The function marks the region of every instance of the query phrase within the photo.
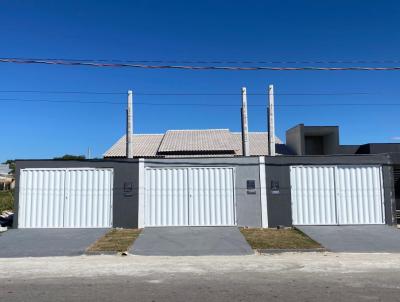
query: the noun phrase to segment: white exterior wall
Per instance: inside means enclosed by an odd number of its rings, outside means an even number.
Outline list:
[[[112,223],[113,173],[112,169],[94,169],[90,168],[74,169],[22,169],[20,173],[20,184],[19,207],[18,228],[84,228],[111,227]]]

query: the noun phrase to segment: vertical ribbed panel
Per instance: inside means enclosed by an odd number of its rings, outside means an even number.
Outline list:
[[[381,167],[373,166],[339,166],[336,171],[337,187],[338,224],[384,224],[383,205],[382,176]]]
[[[235,225],[233,183],[233,168],[189,168],[189,224],[195,226],[220,226]]]
[[[292,166],[290,174],[291,188],[292,210],[293,224],[298,225],[328,225],[337,224],[336,217],[335,194],[334,167],[324,166]]]
[[[302,225],[354,224],[385,224],[384,213],[382,179],[382,174],[381,167],[377,166],[291,166],[291,187],[292,209],[293,224]]]
[[[83,168],[81,169],[22,169],[20,175],[19,215],[18,224],[18,228],[63,228],[61,227],[73,228],[110,227],[112,224],[112,208],[113,174],[112,169],[99,169]]]
[[[145,226],[188,226],[188,170],[184,168],[161,168],[159,169],[146,169],[145,212]]]
[[[112,205],[112,193],[113,173],[112,169],[67,169],[66,188],[64,215],[64,227],[71,228],[86,228],[111,227]]]
[[[233,170],[232,168],[148,168],[146,170],[145,219],[145,226],[186,226],[190,225],[197,226],[235,225]]]
[[[63,215],[62,210],[64,206],[64,193],[65,169],[40,169],[36,170],[22,169],[20,173],[19,200],[19,205],[18,228],[59,228],[63,227]]]

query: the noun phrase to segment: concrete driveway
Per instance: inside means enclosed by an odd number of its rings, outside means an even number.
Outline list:
[[[0,258],[27,257],[67,256],[75,256],[84,254],[86,248],[106,233],[109,229],[12,229],[0,234]]]
[[[130,249],[130,253],[138,255],[181,256],[219,255],[248,255],[255,254],[237,227],[164,227],[162,228],[145,228],[136,240]]]
[[[295,226],[300,230],[332,252],[360,252],[379,253],[383,252],[392,253],[400,253],[400,230],[396,228],[385,225],[360,225],[356,226]]]

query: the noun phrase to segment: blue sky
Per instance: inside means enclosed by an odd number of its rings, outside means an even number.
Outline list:
[[[0,1],[0,57],[139,60],[243,60],[292,61],[311,60],[400,60],[400,4],[396,1],[199,1],[89,1],[9,1]],[[3,99],[42,99],[58,101],[86,101],[125,102],[125,95],[58,94],[7,92],[13,90],[124,92],[131,89],[138,93],[239,93],[236,95],[134,96],[134,102],[163,103],[197,103],[240,104],[240,89],[245,85],[249,93],[264,93],[270,83],[275,84],[276,104],[331,103],[398,103],[400,72],[392,71],[383,72],[329,71],[320,72],[298,71],[201,71],[122,69],[9,64],[1,63],[0,68],[0,106],[3,130],[0,136],[0,161],[12,158],[49,158],[65,154],[85,154],[89,146],[94,156],[99,156],[125,132],[124,105],[23,102],[10,102]],[[369,142],[398,142],[392,138],[400,136],[399,116],[400,106],[335,106],[331,107],[276,107],[277,134],[284,139],[285,130],[299,123],[314,125],[339,125],[341,129],[341,144],[359,144]],[[240,131],[240,107],[156,106],[135,105],[134,110],[134,130],[138,133],[161,133],[169,129],[229,128],[234,131]],[[265,110],[256,107],[249,110],[249,126],[251,131],[263,131],[267,128]],[[300,94],[366,92],[366,95],[279,95],[279,93],[295,93]],[[261,94],[248,97],[248,104],[265,104],[267,98]]]

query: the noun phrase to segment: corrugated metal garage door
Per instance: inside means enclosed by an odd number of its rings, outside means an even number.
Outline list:
[[[384,224],[383,205],[383,193],[381,167],[373,166],[292,166],[290,175],[291,181],[292,215],[294,225],[321,225],[344,224]]]
[[[65,169],[40,169],[36,170],[28,169],[22,169],[20,173],[19,200],[18,223],[18,228],[33,228],[37,227],[48,228],[63,228],[63,211],[65,195]]]
[[[103,169],[80,168],[76,169],[21,169],[20,176],[19,209],[18,224],[18,228],[84,228],[111,227],[112,223],[112,203],[113,181],[113,173],[112,169]]]
[[[306,166],[300,166],[296,167],[291,167],[291,174],[292,210],[293,224],[304,225],[318,225],[323,224],[328,225],[337,224],[336,213],[335,196],[334,167]]]
[[[381,167],[346,166],[336,168],[337,194],[337,207],[339,224],[383,224],[384,222],[383,208],[384,210]]]
[[[214,226],[235,225],[234,190],[233,168],[224,168],[214,167],[212,168],[150,168],[146,169],[146,178],[145,217],[145,226]]]
[[[189,172],[189,224],[195,226],[234,225],[234,206],[233,183],[233,169],[229,168],[191,168]]]
[[[145,226],[188,226],[188,204],[187,200],[188,192],[188,170],[185,168],[164,168],[160,169],[146,169],[146,180],[145,184],[146,188],[145,205]]]

